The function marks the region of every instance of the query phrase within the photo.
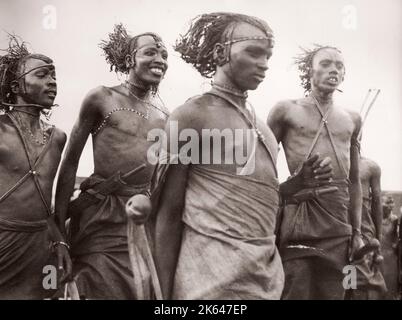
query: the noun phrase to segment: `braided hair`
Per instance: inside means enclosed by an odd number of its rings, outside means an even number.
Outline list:
[[[2,49],[6,54],[0,57],[0,103],[4,109],[6,104],[12,104],[16,103],[16,97],[12,90],[11,83],[19,79],[20,77],[21,68],[27,60],[32,58],[41,60],[47,63],[53,63],[52,59],[44,55],[30,53],[27,48],[27,43],[23,41],[17,36],[12,34],[8,34],[9,44],[7,49]]]
[[[227,41],[229,37],[228,31],[230,26],[244,22],[256,27],[265,33],[267,37],[272,37],[272,31],[266,22],[258,18],[242,14],[222,12],[203,14],[196,17],[192,20],[188,31],[177,40],[174,49],[181,54],[181,58],[186,62],[194,66],[201,75],[208,78],[212,77],[216,70],[217,64],[213,57],[215,45]]]
[[[143,33],[132,37],[128,34],[124,26],[121,23],[114,26],[114,31],[108,35],[109,39],[107,40],[102,40],[99,46],[103,51],[105,57],[108,64],[110,64],[110,71],[118,73],[128,74],[130,70],[126,63],[126,56],[134,53],[137,49],[137,41],[140,37],[145,36],[150,36],[157,42],[163,42],[160,36],[154,33],[150,32]]]
[[[338,48],[330,46],[325,46],[317,44],[314,44],[314,47],[310,49],[302,48],[301,46],[302,53],[294,58],[295,63],[297,66],[300,73],[299,77],[301,81],[301,85],[304,89],[306,94],[311,91],[311,83],[310,79],[312,74],[313,66],[313,60],[315,56],[320,50],[327,49],[332,49],[336,50],[340,53],[342,52]]]
[[[15,101],[14,93],[12,92],[11,83],[17,79],[20,62],[30,54],[26,46],[26,43],[18,38],[17,36],[8,33],[9,43],[7,49],[0,50],[7,53],[4,55],[0,56],[0,103],[14,103]]]

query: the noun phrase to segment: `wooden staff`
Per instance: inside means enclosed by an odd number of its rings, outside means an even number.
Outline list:
[[[368,91],[366,95],[360,110],[359,114],[362,114],[364,108],[366,104],[368,98],[372,90],[373,89],[368,89]]]
[[[358,140],[360,140],[361,139],[363,127],[366,120],[370,111],[374,104],[381,90],[380,89],[376,89],[375,88],[376,92],[365,113],[364,118],[363,116],[361,127],[358,136]],[[364,104],[363,105],[361,109],[361,113],[362,112]],[[371,91],[371,89],[369,89],[369,94]],[[367,95],[366,98],[365,100],[367,100]]]

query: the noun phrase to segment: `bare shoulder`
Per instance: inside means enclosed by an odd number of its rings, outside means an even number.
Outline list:
[[[46,128],[47,132],[52,132],[53,139],[60,148],[62,150],[67,140],[67,136],[65,132],[58,128],[46,122],[44,122],[43,125],[47,127]]]
[[[213,105],[213,97],[206,95],[200,96],[195,96],[189,99],[183,104],[175,109],[172,113],[169,119],[170,121],[175,120],[180,122],[179,127],[184,128],[192,128],[197,130],[202,128],[204,122],[208,113],[208,106]]]
[[[285,115],[291,110],[292,106],[298,103],[298,100],[294,100],[288,99],[286,100],[282,100],[276,103],[271,109],[268,117],[271,118],[271,117],[278,118],[284,118]]]
[[[107,98],[111,97],[112,95],[112,88],[109,88],[105,86],[98,86],[87,93],[82,104],[82,109],[84,109],[87,111],[93,110],[92,111],[96,110],[103,105]]]
[[[379,165],[374,161],[366,158],[365,161],[366,161],[372,176],[377,176],[381,175],[381,169]]]
[[[359,127],[361,126],[361,117],[359,113],[355,111],[345,108],[342,109],[348,114],[348,115],[355,125]]]
[[[55,139],[58,139],[56,140],[64,145],[67,139],[67,136],[65,132],[60,129],[56,127],[55,126],[53,130],[55,131],[54,133]]]

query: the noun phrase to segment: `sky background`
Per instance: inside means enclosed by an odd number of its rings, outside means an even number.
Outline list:
[[[198,14],[216,11],[228,11],[254,15],[267,21],[275,33],[276,43],[266,79],[255,92],[250,92],[250,100],[260,117],[265,121],[270,109],[278,100],[303,97],[303,91],[299,84],[297,70],[291,59],[300,52],[299,47],[308,47],[315,43],[336,46],[342,50],[346,65],[346,78],[340,88],[344,91],[335,95],[336,104],[359,112],[368,88],[380,88],[381,92],[365,124],[362,146],[362,154],[378,163],[382,169],[382,185],[384,190],[402,190],[402,145],[401,140],[402,110],[402,0],[266,0],[203,1],[177,0],[164,1],[126,0],[96,0],[78,1],[50,0],[44,1],[0,0],[0,48],[7,48],[6,31],[16,33],[29,43],[32,51],[49,55],[55,62],[58,86],[58,94],[56,101],[61,107],[53,111],[52,122],[69,134],[76,119],[82,100],[90,89],[100,85],[113,86],[126,79],[110,72],[98,45],[113,29],[114,24],[122,22],[132,35],[152,30],[161,35],[169,49],[169,69],[160,87],[160,93],[167,107],[172,110],[192,96],[207,90],[209,84],[190,66],[185,64],[171,48],[178,36],[185,32],[190,20]],[[90,138],[81,158],[78,175],[87,176],[93,171],[92,149]],[[284,180],[289,174],[282,152],[278,160],[280,180]]]

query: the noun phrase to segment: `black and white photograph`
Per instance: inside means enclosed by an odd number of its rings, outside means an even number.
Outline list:
[[[245,317],[248,300],[402,300],[402,0],[226,0],[222,1],[146,0],[0,0],[0,300],[136,300],[159,301],[149,314],[189,318],[196,315]],[[179,301],[206,301],[192,309]]]

